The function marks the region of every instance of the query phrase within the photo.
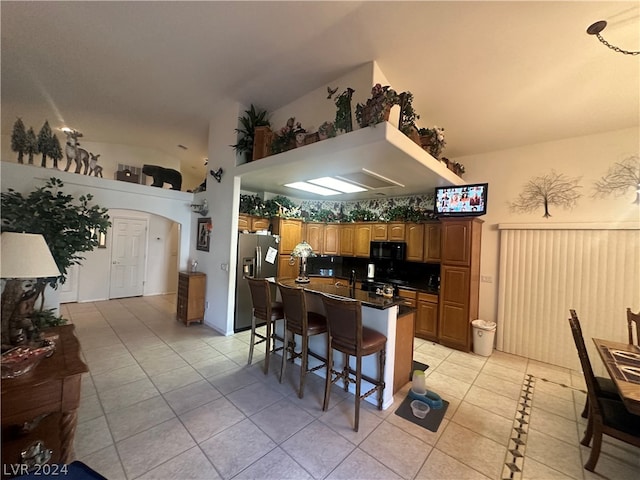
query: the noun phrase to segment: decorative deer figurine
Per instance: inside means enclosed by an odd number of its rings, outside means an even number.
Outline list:
[[[76,165],[75,173],[81,173],[82,165],[84,165],[84,174],[87,175],[88,171],[89,154],[85,149],[79,148],[78,138],[84,135],[76,130],[64,131],[67,138],[66,143],[65,152],[67,160],[67,164],[64,171],[68,171],[72,161],[75,161]]]
[[[89,152],[90,157],[89,164],[89,171],[88,175],[91,176],[92,172],[96,177],[98,176],[103,177],[102,173],[103,167],[97,164],[100,154],[96,155],[92,154],[94,153]]]

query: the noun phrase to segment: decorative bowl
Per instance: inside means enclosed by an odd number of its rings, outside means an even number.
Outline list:
[[[1,379],[16,378],[29,372],[37,366],[43,358],[51,356],[55,350],[55,342],[48,340],[43,340],[41,346],[18,346],[2,354],[1,361]]]

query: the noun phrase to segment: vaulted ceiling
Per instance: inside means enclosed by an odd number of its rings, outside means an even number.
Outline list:
[[[627,50],[640,50],[640,2],[629,2],[390,2],[1,2],[1,66],[2,134],[8,135],[17,116],[38,127],[45,118],[55,127],[69,125],[82,130],[87,141],[151,146],[177,157],[184,163],[201,166],[207,154],[208,123],[218,101],[224,97],[274,110],[337,78],[359,65],[375,59],[395,89],[414,92],[414,106],[424,124],[445,126],[449,158],[640,125],[640,56],[624,55],[607,48],[584,30],[598,19],[609,22],[603,34],[609,42]]]

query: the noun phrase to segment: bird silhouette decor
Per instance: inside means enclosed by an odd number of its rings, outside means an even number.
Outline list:
[[[211,170],[210,171],[211,175],[215,178],[218,183],[222,182],[221,181],[222,176],[224,172],[222,168],[223,167],[219,167],[217,171]]]
[[[339,87],[334,88],[336,89],[331,89],[331,87],[329,86],[327,86],[327,90],[328,94],[327,99],[331,99],[334,94],[336,93]]]

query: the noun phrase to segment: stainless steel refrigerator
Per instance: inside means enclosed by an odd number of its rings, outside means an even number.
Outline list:
[[[271,235],[263,235],[248,233],[239,233],[238,240],[238,260],[236,272],[236,294],[234,328],[235,332],[246,330],[251,327],[252,305],[250,290],[244,276],[252,276],[256,278],[262,278],[277,277],[278,253],[278,244],[275,237]],[[274,282],[272,294],[275,300],[275,284]]]

